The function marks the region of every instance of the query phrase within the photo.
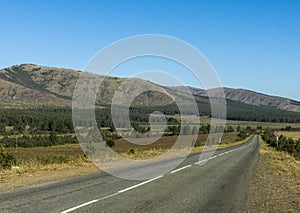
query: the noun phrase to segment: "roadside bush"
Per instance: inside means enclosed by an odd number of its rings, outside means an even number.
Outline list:
[[[295,144],[295,157],[298,159],[300,159],[300,139],[298,139]]]
[[[6,128],[5,124],[1,123],[0,124],[0,134],[4,134],[5,132],[5,128]]]
[[[14,156],[6,151],[3,146],[4,145],[0,144],[0,169],[9,169],[14,165],[16,164],[16,160]]]
[[[234,128],[232,126],[228,126],[226,130],[224,131],[227,132],[234,132]]]
[[[278,151],[284,151],[288,153],[298,159],[300,159],[300,140],[299,138],[296,142],[295,140],[291,138],[287,138],[283,136],[280,136],[278,140],[278,148],[277,146],[276,137],[274,136],[274,132],[270,131],[272,130],[267,129],[262,135],[262,139],[268,144],[271,146],[275,147]]]
[[[249,132],[245,130],[241,130],[237,136],[239,137],[235,140],[237,141],[240,141],[247,138],[249,136]]]
[[[195,145],[193,146],[198,147],[202,145],[203,145],[203,141],[202,143],[201,140],[196,140]]]
[[[137,149],[136,148],[133,148],[129,149],[128,153],[131,155],[133,155],[137,153]]]
[[[273,133],[270,129],[267,129],[262,135],[262,139],[268,144],[272,146],[275,146],[276,148],[276,138]]]
[[[111,139],[109,139],[106,141],[106,145],[111,148],[115,146],[115,141]]]

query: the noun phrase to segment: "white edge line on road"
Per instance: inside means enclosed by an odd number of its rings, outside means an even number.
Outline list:
[[[118,192],[104,197],[87,202],[72,208],[66,210],[61,212],[62,213],[68,213],[80,208],[108,198],[115,196],[119,194],[130,190],[146,184],[156,180],[163,177],[163,175],[157,177],[146,181],[130,187],[119,191]],[[205,159],[195,163],[196,164],[200,164],[208,161],[209,160],[219,157],[224,155],[238,150],[247,146],[241,146],[243,147],[236,148],[231,150],[224,153],[222,153],[217,156],[210,157],[209,159]],[[171,173],[172,174],[190,167],[193,165],[188,165],[173,171],[169,173]]]
[[[138,187],[151,182],[158,179],[163,177],[163,175],[160,176],[152,179],[151,179],[141,183],[125,189],[118,191],[118,192],[104,197],[90,201],[77,206],[66,210],[61,212],[62,213],[68,213],[83,207],[94,203],[100,201],[117,195],[130,190]]]
[[[172,174],[187,168],[191,167],[193,165],[189,165],[182,167],[171,172],[170,173]]]
[[[199,161],[195,163],[195,165],[207,162],[208,160],[209,159],[205,159],[200,161]]]
[[[93,200],[77,206],[61,212],[62,213],[68,213],[80,208],[91,204],[99,201],[99,199],[95,199],[97,200]]]
[[[160,176],[155,178],[154,178],[138,184],[122,190],[118,191],[118,193],[122,193],[138,187],[153,181],[163,177],[164,176]]]
[[[236,148],[225,152],[215,156],[209,158],[208,160],[210,160],[214,159],[218,157],[221,157],[222,156],[238,150],[243,148],[246,146],[241,146],[243,147]],[[203,161],[207,161],[207,159],[205,160],[203,160],[195,163],[195,164],[199,164],[205,162]]]

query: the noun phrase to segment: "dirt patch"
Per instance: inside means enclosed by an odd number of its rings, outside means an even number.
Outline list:
[[[274,148],[270,147],[261,140],[260,141],[260,158],[256,167],[252,181],[251,181],[249,193],[248,212],[300,212],[300,161],[298,161],[294,158],[286,153],[282,152],[277,152]]]

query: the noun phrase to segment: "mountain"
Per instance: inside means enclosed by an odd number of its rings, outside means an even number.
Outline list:
[[[71,102],[74,89],[81,71],[76,71],[68,69],[48,67],[31,64],[22,64],[0,70],[0,100],[2,104],[16,105],[14,104],[35,105],[64,106],[71,106]],[[157,88],[158,91],[164,91],[168,96],[160,92],[154,91],[144,92],[136,98],[134,104],[139,105],[163,106],[168,105],[179,99],[188,103],[189,99],[188,93],[192,94],[198,103],[208,104],[207,92],[211,97],[218,98],[220,97],[219,89],[214,89],[207,91],[201,89],[190,87],[166,87],[155,84],[151,82],[140,79],[131,79],[110,77],[106,77],[97,75],[97,77],[104,79],[97,95],[96,104],[101,105],[106,105],[111,103],[113,97],[119,86],[129,81],[133,82],[134,86],[131,85],[126,91],[122,91],[122,95],[125,99],[129,97],[128,94],[133,91],[142,90],[146,90],[149,88]],[[252,91],[241,89],[224,88],[226,99],[232,103],[241,107],[254,106],[261,106],[289,111],[300,112],[300,102],[285,98],[266,95]],[[96,74],[90,74],[92,77]]]
[[[243,89],[238,89],[224,88],[225,95],[227,99],[235,101],[239,101],[239,102],[257,106],[269,106],[284,110],[291,111],[300,112],[300,102],[286,98],[279,97],[267,95],[260,93]],[[216,88],[210,91],[213,97],[219,97],[219,94]]]
[[[71,106],[71,102],[75,86],[81,72],[68,69],[56,68],[41,66],[30,64],[22,64],[0,70],[0,99],[2,104],[42,105],[59,106]],[[104,79],[97,95],[96,104],[101,105],[106,105],[111,103],[114,94],[122,83],[126,83],[128,79],[124,78],[105,77],[103,76],[92,74],[88,74],[91,79],[95,77]],[[146,92],[138,96],[135,100],[136,104],[166,105],[173,103],[173,98],[161,93],[153,91],[155,92]],[[139,79],[129,79],[132,84],[130,86],[126,91],[122,91],[125,99],[131,91],[135,91],[150,88],[156,88],[165,91],[166,89],[151,82]]]
[[[248,90],[242,89],[223,88],[224,93],[227,100],[237,101],[237,102],[255,106],[262,106],[275,107],[273,108],[289,111],[300,112],[300,102],[286,98],[268,95]],[[201,89],[190,87],[169,87],[172,89],[179,92],[186,92],[189,90],[195,96],[208,97],[207,93],[209,92],[211,98],[218,98],[222,97],[222,93],[221,93],[219,88],[211,89],[207,91]]]
[[[1,103],[17,104],[44,105],[55,105],[64,106],[69,105],[71,98],[73,88],[79,75],[78,73],[71,70],[54,68],[50,68],[44,67],[28,64],[14,66],[0,70],[0,79],[1,83],[0,85]]]

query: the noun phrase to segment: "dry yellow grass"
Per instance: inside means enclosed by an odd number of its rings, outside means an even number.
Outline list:
[[[222,140],[222,143],[218,145],[212,146],[211,145],[210,149],[215,149],[215,148],[219,149],[226,148],[233,146],[239,145],[244,143],[248,141],[251,138],[249,137],[245,139],[237,142],[233,140],[229,142],[229,141],[225,143]],[[195,147],[193,150],[193,152],[198,152],[202,151],[205,147],[203,146],[199,146],[201,147]]]
[[[88,162],[79,144],[69,144],[60,146],[46,147],[24,148],[7,148],[7,151],[15,156],[17,160],[17,165],[21,168],[17,171],[20,173],[27,172],[33,172],[41,170],[48,170],[55,169],[60,167],[69,166],[77,166],[84,165]],[[133,144],[127,142],[123,139],[116,141],[116,145],[113,149],[124,156],[131,158],[139,158],[137,159],[152,158],[161,155],[167,152],[174,144],[178,136],[172,136],[170,137],[163,137],[159,139],[156,143],[150,145],[144,146],[136,146]],[[243,142],[235,142],[237,137],[237,133],[225,133],[222,139],[222,144],[221,142],[220,148],[237,144],[241,143]],[[208,136],[207,134],[199,135],[198,139],[202,145],[204,145],[206,141]],[[192,151],[201,151],[205,146],[200,146],[201,147],[197,147]],[[135,149],[135,153],[132,155],[127,152],[131,149]],[[191,136],[185,136],[189,141]]]
[[[261,140],[260,141],[260,147],[259,154],[262,156],[266,157],[266,162],[272,166],[277,173],[282,175],[291,177],[292,178],[296,178],[299,180],[299,184],[298,186],[300,191],[300,161],[295,158],[289,154],[285,152],[280,152],[276,151],[273,147],[268,146],[266,143]]]
[[[2,192],[16,189],[16,188],[32,186],[33,185],[42,184],[47,182],[56,181],[78,176],[94,173],[99,171],[99,169],[91,163],[87,162],[80,164],[75,165],[61,164],[55,164],[33,167],[20,167],[20,169],[17,169],[0,171],[0,192]]]
[[[159,140],[155,145],[156,146],[142,146],[141,148],[137,148],[137,147],[131,144],[125,144],[123,140],[118,141],[116,147],[120,147],[117,150],[115,147],[115,151],[119,152],[122,156],[132,159],[150,159],[164,154],[167,153],[175,142],[177,138],[176,136],[171,136],[173,137],[164,137]],[[221,144],[213,146],[207,147],[204,146],[206,142],[208,136],[207,134],[203,135],[199,135],[198,140],[201,140],[200,141],[202,145],[194,148],[193,147],[192,152],[200,152],[206,148],[210,149],[223,148],[224,148],[241,144],[246,142],[250,139],[248,138],[247,138],[241,141],[236,142],[237,135],[236,131],[231,133],[225,133],[223,136]],[[133,149],[135,153],[129,153],[129,149]],[[188,138],[192,136],[184,136]]]
[[[300,132],[283,131],[277,131],[276,133],[284,136],[288,138],[292,138],[296,140],[298,140],[300,137]]]
[[[251,183],[248,198],[249,196],[248,212],[300,212],[300,161],[297,161],[295,158],[284,152],[277,152],[274,148],[267,145],[264,141],[260,140],[260,151],[259,149],[260,158],[257,166],[255,170],[254,177]]]
[[[16,158],[18,167],[10,170],[0,170],[0,192],[14,189],[20,187],[28,186],[67,178],[92,173],[98,171],[96,167],[84,157],[84,154],[79,144],[73,144],[69,145],[66,145],[50,147],[21,148],[7,148],[7,151],[13,154]]]
[[[86,159],[82,150],[79,144],[70,144],[66,145],[57,146],[49,147],[45,147],[23,148],[7,148],[6,150],[11,153],[16,157],[18,166],[24,168],[33,169],[37,169],[46,165],[53,164],[64,164],[75,165],[80,164],[86,162]]]

